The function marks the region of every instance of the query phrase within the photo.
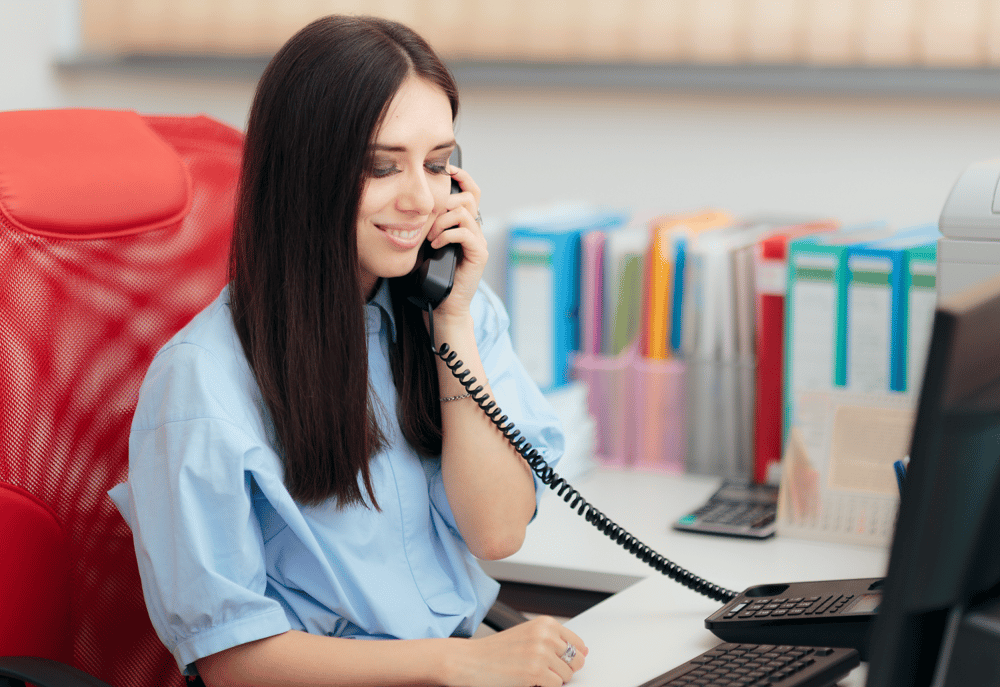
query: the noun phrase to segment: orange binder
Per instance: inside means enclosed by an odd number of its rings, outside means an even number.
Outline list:
[[[670,323],[671,319],[673,271],[676,252],[676,240],[679,235],[697,233],[710,229],[729,225],[732,221],[731,214],[717,210],[705,210],[693,214],[660,217],[650,223],[652,234],[646,262],[646,284],[640,346],[641,355],[646,359],[661,360],[669,358]]]

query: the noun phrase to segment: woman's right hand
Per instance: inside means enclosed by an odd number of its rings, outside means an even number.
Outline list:
[[[574,673],[583,667],[588,649],[580,637],[549,616],[540,616],[502,632],[463,642],[462,647],[447,659],[453,662],[448,668],[449,684],[467,687],[560,687],[568,682]],[[576,655],[568,664],[562,657],[571,643],[576,650]]]

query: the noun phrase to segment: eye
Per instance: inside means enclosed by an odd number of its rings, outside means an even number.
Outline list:
[[[440,161],[429,161],[425,163],[425,168],[430,172],[434,174],[448,174],[447,165],[447,160],[442,160]]]
[[[398,167],[393,162],[385,162],[375,161],[370,170],[370,175],[374,178],[380,178],[388,176],[399,171]]]

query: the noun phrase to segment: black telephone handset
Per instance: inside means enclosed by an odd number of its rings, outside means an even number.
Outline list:
[[[426,243],[422,248],[417,264],[411,275],[413,282],[411,292],[408,297],[411,303],[424,310],[436,308],[450,293],[454,283],[455,270],[461,255],[461,247],[457,244],[449,244],[438,249],[433,249]],[[452,165],[461,168],[461,151],[457,144],[448,162]],[[451,194],[460,193],[462,188],[453,177],[451,183]]]

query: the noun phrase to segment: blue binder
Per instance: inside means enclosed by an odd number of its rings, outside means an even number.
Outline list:
[[[581,238],[587,232],[593,230],[609,230],[621,225],[628,217],[622,212],[570,206],[532,214],[523,213],[511,223],[508,241],[507,282],[508,305],[511,317],[511,335],[515,350],[529,374],[544,393],[558,388],[570,382],[570,364],[572,352],[579,349],[580,266]]]

